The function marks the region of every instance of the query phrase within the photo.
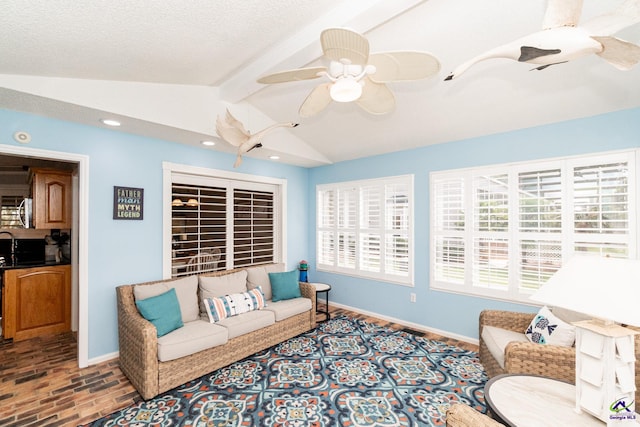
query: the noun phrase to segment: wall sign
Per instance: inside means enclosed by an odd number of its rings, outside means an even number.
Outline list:
[[[114,186],[113,219],[124,220],[143,220],[143,199],[144,189],[142,188],[122,187]]]

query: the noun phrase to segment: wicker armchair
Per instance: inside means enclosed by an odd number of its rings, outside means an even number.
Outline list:
[[[486,415],[479,412],[467,405],[461,403],[457,403],[450,406],[446,414],[446,427],[504,427],[503,425]]]
[[[494,310],[486,310],[481,312],[479,322],[479,354],[480,360],[486,372],[489,377],[507,373],[512,374],[521,373],[538,375],[561,380],[575,384],[575,347],[565,347],[550,345],[544,345],[528,342],[512,342],[508,344],[505,350],[504,370],[489,351],[481,336],[484,325],[493,326],[508,330],[524,333],[531,320],[535,317],[535,313],[523,313]],[[640,335],[636,335],[635,344],[636,361],[635,366],[636,394],[636,402],[640,402]]]

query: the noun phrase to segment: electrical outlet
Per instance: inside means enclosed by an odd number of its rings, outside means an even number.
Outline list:
[[[414,293],[410,293],[410,302],[415,303],[416,301],[416,294]]]

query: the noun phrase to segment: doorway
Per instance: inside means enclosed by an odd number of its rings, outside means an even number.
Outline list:
[[[72,185],[73,193],[73,206],[72,213],[73,219],[71,231],[72,241],[71,250],[72,292],[72,330],[77,331],[78,354],[77,359],[79,368],[88,366],[88,257],[88,232],[87,228],[88,208],[88,156],[68,153],[22,147],[17,147],[0,144],[0,157],[4,163],[13,161],[17,164],[58,167],[63,163],[74,170]]]

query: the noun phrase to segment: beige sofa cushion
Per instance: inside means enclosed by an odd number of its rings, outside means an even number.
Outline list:
[[[481,335],[489,351],[496,360],[500,366],[504,369],[505,351],[507,344],[514,341],[523,342],[530,342],[525,335],[526,334],[486,325],[483,328]]]
[[[309,311],[312,307],[312,303],[310,299],[302,297],[287,300],[283,300],[275,302],[271,301],[267,301],[267,304],[264,309],[274,312],[276,321],[280,321],[295,315]]]
[[[263,310],[247,312],[236,316],[226,318],[219,321],[214,325],[220,325],[228,329],[228,338],[231,339],[254,331],[271,325],[275,323],[275,317],[274,312]]]
[[[199,305],[200,309],[200,316],[205,315],[206,317],[206,308],[204,305],[203,300],[207,298],[213,298],[233,294],[242,293],[247,291],[247,270],[240,270],[240,271],[220,276],[198,276],[199,289],[200,293]]]
[[[180,279],[152,284],[146,285],[147,284],[135,285],[133,289],[134,296],[136,300],[142,300],[162,294],[173,288],[175,289],[181,313],[183,323],[191,322],[199,319],[198,286],[198,280],[197,276],[189,276]]]
[[[220,345],[227,343],[228,339],[228,331],[226,328],[200,320],[185,323],[184,326],[173,331],[168,334],[158,338],[158,358],[160,362],[164,362],[172,360]]]
[[[273,272],[284,272],[284,263],[278,263],[252,267],[246,269],[247,273],[247,285],[248,289],[253,289],[262,285],[262,290],[266,300],[272,300],[272,291],[268,273]]]

